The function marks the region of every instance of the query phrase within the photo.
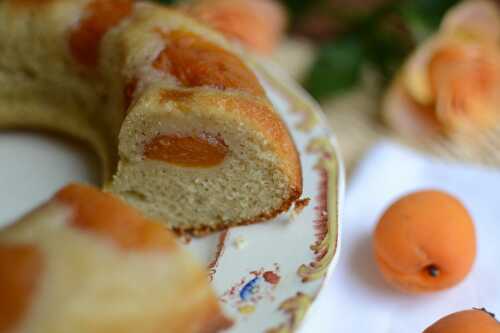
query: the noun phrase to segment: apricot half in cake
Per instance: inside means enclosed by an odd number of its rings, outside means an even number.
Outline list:
[[[189,254],[176,244],[175,237],[162,225],[146,218],[114,196],[84,185],[70,185],[58,192],[53,199],[12,225],[0,231],[0,333],[103,333],[116,332],[127,333],[184,332],[188,333],[217,332],[230,326],[231,322],[222,313],[216,297],[209,284],[206,272]]]

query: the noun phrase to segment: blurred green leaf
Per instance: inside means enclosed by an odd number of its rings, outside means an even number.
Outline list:
[[[312,8],[316,6],[320,5],[325,1],[323,0],[280,0],[281,3],[288,9],[290,16],[293,20],[298,17],[302,15]]]
[[[408,28],[412,33],[414,39],[418,42],[422,41],[438,28],[443,17],[449,8],[459,2],[458,0],[415,0],[411,1],[405,1],[400,4],[398,10],[399,13],[405,22]]]
[[[311,70],[305,82],[305,87],[315,98],[319,99],[342,92],[351,88],[358,81],[360,74],[363,61],[363,48],[360,39],[352,36],[337,40],[321,48],[316,61]]]
[[[179,0],[157,0],[159,3],[167,5],[170,5],[180,2]]]
[[[388,80],[392,77],[406,57],[414,47],[415,43],[410,33],[407,29],[400,17],[391,12],[384,16],[384,20],[378,20],[370,25],[363,28],[364,46],[367,60],[371,66],[378,70],[384,79]]]
[[[403,1],[391,1],[377,8],[368,15],[354,16],[349,16],[337,11],[331,19],[350,24],[345,34],[330,41],[320,48],[315,61],[305,82],[305,86],[313,96],[319,99],[335,95],[354,86],[360,77],[360,71],[363,64],[368,64],[379,72],[387,83],[393,77],[403,62],[417,45],[432,34],[438,28],[443,17],[452,6],[459,2],[458,0],[407,0]]]

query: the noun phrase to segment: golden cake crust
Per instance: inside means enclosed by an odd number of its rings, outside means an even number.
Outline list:
[[[302,170],[299,156],[295,145],[291,139],[289,131],[278,115],[273,111],[272,106],[267,99],[250,97],[237,93],[221,95],[203,91],[197,92],[190,90],[175,90],[165,89],[160,92],[162,103],[175,103],[178,109],[183,110],[189,109],[189,104],[195,102],[200,105],[208,107],[212,105],[222,105],[236,113],[238,118],[242,121],[244,121],[264,135],[269,142],[274,145],[273,147],[280,158],[284,161],[283,166],[285,172],[291,181],[290,183],[292,190],[289,198],[283,202],[282,206],[270,212],[265,212],[255,218],[239,222],[237,225],[246,225],[256,223],[270,219],[289,209],[292,204],[302,195]],[[198,233],[208,233],[208,230],[219,230],[224,228],[203,228],[198,230],[192,229]]]

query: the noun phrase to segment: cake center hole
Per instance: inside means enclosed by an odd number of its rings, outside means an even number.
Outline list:
[[[19,131],[1,131],[0,137],[0,227],[9,223],[21,216],[49,198],[60,188],[70,182],[81,182],[99,185],[101,169],[99,160],[93,151],[81,144],[59,136],[42,133]]]

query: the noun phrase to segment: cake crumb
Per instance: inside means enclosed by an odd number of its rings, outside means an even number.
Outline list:
[[[309,205],[311,199],[309,198],[305,198],[296,201],[293,209],[296,214],[300,214],[303,210],[303,209]]]
[[[279,283],[281,277],[274,272],[272,271],[268,271],[264,273],[263,276],[266,282],[267,282],[274,285]]]
[[[245,248],[248,244],[247,240],[242,236],[237,236],[233,242],[235,247],[239,250],[241,250]]]
[[[185,245],[189,245],[190,244],[192,240],[192,236],[187,234],[183,234],[185,235],[181,235],[178,239],[181,243]]]
[[[253,305],[245,305],[238,308],[238,311],[242,314],[248,315],[253,313],[254,311],[255,313],[255,306]]]
[[[290,219],[293,220],[303,211],[303,209],[309,205],[311,199],[309,198],[305,198],[296,201],[293,208],[290,212]]]

